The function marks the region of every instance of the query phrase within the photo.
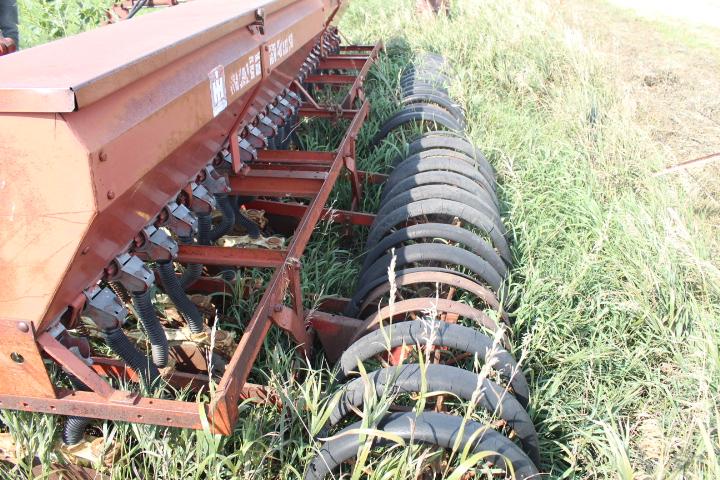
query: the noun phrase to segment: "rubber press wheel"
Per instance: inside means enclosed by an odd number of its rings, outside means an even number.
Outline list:
[[[498,300],[496,294],[486,287],[480,284],[469,275],[446,268],[425,266],[394,270],[394,282],[397,289],[394,297],[395,301],[415,298],[433,296],[450,300],[461,300],[464,295],[462,290],[475,297],[477,301],[500,313],[504,320],[508,324],[507,317],[503,313]],[[362,284],[346,307],[346,315],[358,318],[366,318],[374,312],[370,303],[379,299],[390,292],[390,280],[387,273]],[[442,277],[446,275],[453,275],[453,277],[442,281],[435,279],[414,282],[409,279],[417,279],[416,275],[421,275],[423,279],[428,275],[436,275]],[[374,306],[376,312],[380,304]],[[408,281],[404,282],[407,276]],[[371,299],[370,295],[375,295]]]
[[[507,267],[494,249],[485,240],[471,232],[455,225],[438,223],[423,223],[409,226],[399,230],[386,237],[366,253],[363,260],[362,271],[382,255],[389,252],[392,248],[405,245],[409,242],[431,242],[436,239],[441,241],[445,241],[456,246],[464,247],[487,261],[504,278],[507,274]]]
[[[451,159],[477,170],[483,176],[485,180],[484,184],[494,191],[496,187],[496,180],[494,170],[486,160],[482,157],[478,160],[463,152],[458,151],[451,148],[439,147],[421,149],[418,151],[409,151],[406,157],[399,156],[394,159],[393,164],[393,170],[399,167],[404,163],[421,159],[428,160],[432,158],[440,158]]]
[[[500,380],[511,388],[513,394],[525,409],[529,402],[529,387],[524,375],[514,358],[507,350],[496,344],[491,337],[475,329],[457,324],[440,321],[417,320],[397,323],[386,326],[381,330],[374,330],[351,344],[341,357],[339,361],[341,372],[346,377],[355,374],[360,363],[365,364],[378,356],[383,355],[398,347],[407,346],[415,346],[422,350],[429,346],[440,347],[452,352],[468,355],[472,363],[475,358],[483,364],[488,357],[493,360],[493,368],[497,373]]]
[[[494,171],[482,152],[478,149],[468,140],[461,136],[457,136],[443,135],[444,132],[427,132],[419,138],[412,141],[408,147],[408,156],[415,154],[421,151],[436,149],[442,149],[455,151],[466,155],[480,165],[488,165],[492,178],[495,179]],[[395,163],[396,164],[400,162],[399,158]]]
[[[390,303],[390,295],[393,301],[401,301],[408,298],[431,297],[460,301],[493,311],[506,324],[510,326],[510,320],[494,292],[465,274],[445,268],[435,267],[416,267],[396,271],[392,283],[387,275],[380,276],[370,282],[363,284],[353,297],[346,308],[350,315],[359,318],[366,318],[374,312]]]
[[[427,445],[433,450],[440,450],[444,458],[448,458],[447,452],[457,447],[460,453],[467,449],[471,452],[487,452],[487,456],[482,456],[481,463],[493,465],[505,471],[514,473],[514,478],[522,480],[533,478],[538,474],[537,468],[518,446],[502,435],[480,423],[472,421],[464,421],[463,418],[442,413],[426,412],[421,414],[409,413],[389,413],[374,427],[390,435],[374,440],[370,456],[362,471],[372,476],[372,453],[381,453],[390,441],[386,439],[392,436],[401,438],[407,443]],[[305,480],[319,480],[327,478],[345,478],[354,468],[354,460],[367,436],[357,432],[364,428],[361,421],[346,428],[323,445],[318,456],[310,463],[305,473]],[[436,472],[423,470],[421,478],[440,478]],[[432,469],[432,463],[427,468]]]
[[[401,105],[410,105],[418,103],[424,103],[437,105],[449,112],[455,118],[465,127],[466,125],[466,117],[460,105],[454,102],[445,94],[438,90],[426,88],[413,88],[402,92]]]
[[[459,161],[451,156],[443,156],[433,155],[433,152],[421,152],[411,156],[396,166],[392,172],[388,177],[383,187],[383,193],[381,197],[381,201],[385,200],[387,193],[393,189],[395,185],[417,174],[428,171],[448,171],[457,173],[466,177],[474,181],[486,191],[487,195],[495,206],[499,209],[499,202],[496,195],[493,184],[486,178],[485,174],[473,165],[463,161]]]
[[[506,423],[508,429],[516,435],[524,450],[535,464],[539,464],[539,449],[537,432],[527,412],[515,397],[495,382],[472,372],[453,366],[435,363],[422,366],[418,364],[405,364],[383,368],[356,379],[344,386],[340,399],[330,415],[329,425],[334,426],[355,412],[362,411],[366,391],[371,384],[374,395],[380,398],[387,393],[395,397],[422,392],[447,392],[451,398],[440,405],[436,403],[435,407],[443,408],[446,412],[456,406],[459,414],[463,413],[465,403],[477,398],[478,405],[486,414]],[[464,401],[458,405],[452,397]],[[448,395],[442,394],[443,399],[447,399]]]
[[[387,199],[387,201],[381,204],[376,216],[382,216],[387,214],[398,208],[413,202],[418,201],[432,199],[439,199],[450,200],[465,204],[475,209],[489,217],[504,236],[506,232],[499,214],[494,204],[471,194],[463,189],[447,185],[427,185],[414,188]]]
[[[367,248],[372,248],[386,236],[392,233],[399,226],[414,218],[429,218],[426,222],[419,223],[451,223],[453,219],[458,219],[465,225],[470,225],[489,237],[503,260],[509,264],[511,263],[511,256],[508,244],[501,231],[497,228],[489,217],[471,207],[449,200],[421,200],[403,206],[384,216],[376,218],[369,232],[366,243]],[[436,218],[450,218],[448,222],[436,222]]]
[[[479,198],[486,204],[495,204],[489,192],[473,180],[459,173],[440,170],[431,170],[420,172],[399,181],[390,187],[385,189],[381,196],[381,204],[386,203],[390,199],[414,188],[426,185],[447,185],[460,188]]]
[[[403,74],[400,78],[400,84],[401,88],[405,88],[409,85],[412,85],[418,83],[422,83],[439,87],[445,87],[450,84],[450,79],[443,73],[424,70],[422,71],[413,71]]]
[[[371,142],[371,146],[377,146],[393,131],[404,126],[419,123],[424,123],[438,125],[450,130],[454,130],[459,131],[463,129],[463,125],[444,109],[435,105],[427,104],[414,104],[405,107],[398,111],[383,124]]]
[[[488,285],[496,292],[500,289],[503,279],[501,275],[493,268],[491,264],[481,257],[461,248],[440,243],[426,243],[404,246],[379,258],[369,266],[361,273],[358,283],[362,285],[379,277],[387,276],[388,269],[394,258],[396,268],[401,268],[407,265],[440,267],[445,268],[452,266],[456,268],[463,268],[471,272],[474,279],[480,283]]]

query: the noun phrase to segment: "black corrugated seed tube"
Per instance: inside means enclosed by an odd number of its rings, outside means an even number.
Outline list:
[[[62,440],[65,445],[72,446],[79,443],[83,440],[85,428],[91,423],[92,419],[86,417],[68,416],[66,419],[62,434]]]
[[[112,351],[134,370],[136,371],[150,390],[160,375],[158,370],[154,363],[135,346],[128,338],[123,331],[121,327],[118,327],[101,331],[101,334]]]
[[[177,308],[189,326],[191,333],[201,333],[204,329],[203,317],[195,304],[189,298],[182,287],[177,276],[172,262],[157,262],[157,269],[165,291]]]
[[[258,225],[241,213],[238,212],[241,204],[249,203],[255,199],[255,197],[245,196],[233,196],[232,198],[234,202],[234,213],[237,212],[235,219],[236,223],[245,229],[248,235],[252,238],[258,238],[260,235],[260,229]]]
[[[92,419],[87,417],[72,416],[68,416],[65,423],[62,434],[62,440],[65,445],[71,446],[79,443],[83,440],[85,428],[92,422]],[[68,373],[69,380],[75,390],[84,391],[89,391],[90,389],[76,377],[73,375]]]
[[[155,365],[160,368],[166,367],[168,358],[168,343],[167,338],[158,318],[154,307],[152,303],[152,295],[150,289],[145,292],[132,292],[133,303],[139,319],[143,325],[151,345],[152,358]]]
[[[185,270],[181,276],[179,282],[184,291],[197,280],[202,273],[203,265],[194,263],[185,265]],[[208,214],[200,214],[198,217],[198,226],[197,243],[200,245],[210,245],[209,237],[211,226],[211,216]],[[189,244],[190,239],[188,239]]]
[[[209,241],[211,245],[213,243],[223,236],[229,233],[232,227],[234,226],[236,218],[234,205],[227,194],[216,194],[215,197],[217,201],[217,205],[222,213],[222,218],[219,224],[209,232]]]

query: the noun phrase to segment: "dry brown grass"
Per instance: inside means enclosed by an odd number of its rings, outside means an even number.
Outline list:
[[[632,111],[635,122],[643,127],[652,141],[665,159],[665,166],[670,166],[720,151],[720,82],[717,75],[720,70],[720,54],[711,46],[719,32],[709,29],[699,30],[679,19],[671,24],[647,20],[598,1],[560,2],[570,23],[594,38],[594,52],[603,57],[603,62],[611,69],[619,91],[623,91],[627,107]],[[720,240],[720,160],[705,165],[690,167],[667,175],[668,181],[678,181],[688,194],[697,213],[707,218],[708,236]]]

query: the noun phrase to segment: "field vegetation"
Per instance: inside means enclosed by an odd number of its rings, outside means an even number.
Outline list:
[[[413,1],[352,0],[340,21],[341,32],[354,43],[386,42],[387,51],[366,85],[374,115],[360,136],[359,162],[361,169],[385,172],[404,144],[400,137],[373,150],[367,145],[378,125],[396,109],[400,70],[420,51],[444,54],[454,68],[451,92],[467,112],[469,135],[495,166],[515,263],[509,283],[515,351],[531,384],[531,414],[541,439],[542,469],[551,478],[720,478],[720,280],[718,238],[712,237],[711,220],[672,176],[653,176],[664,164],[660,148],[633,119],[627,101],[615,81],[612,68],[595,54],[592,39],[567,24],[558,10],[563,6],[551,0],[456,0],[449,16],[418,18]],[[301,360],[284,335],[273,330],[267,338],[251,380],[273,386],[284,401],[282,409],[245,402],[233,437],[143,425],[104,423],[101,432],[121,450],[109,472],[113,479],[302,478],[304,469],[321,444],[322,427],[333,399],[332,370],[321,354]],[[304,290],[324,295],[351,295],[358,270],[364,232],[361,228],[350,242],[342,238],[342,228],[322,223],[303,264]],[[25,47],[86,29],[100,21],[107,2],[21,0]],[[0,465],[1,478],[29,478],[34,455],[46,466],[57,459],[53,447],[60,431],[54,417],[3,411],[0,416],[26,454],[18,466]],[[412,478],[413,460],[398,454],[373,473],[373,478]],[[332,148],[338,131],[309,124],[300,132],[304,143],[311,148]],[[242,328],[255,299],[226,297]],[[379,188],[369,185],[362,209],[373,213],[378,202]],[[348,208],[349,188],[340,184],[332,202],[339,208]],[[369,423],[384,406],[380,400],[365,413]]]

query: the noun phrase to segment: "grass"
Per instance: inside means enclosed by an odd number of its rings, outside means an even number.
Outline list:
[[[393,111],[400,68],[416,51],[429,50],[444,54],[456,69],[451,93],[466,107],[470,136],[496,167],[516,264],[510,282],[517,350],[531,383],[531,413],[541,439],[543,470],[552,478],[719,478],[720,376],[720,272],[712,254],[718,246],[703,218],[696,213],[682,188],[670,179],[651,175],[661,164],[657,148],[632,120],[606,66],[593,55],[592,47],[553,12],[556,3],[542,0],[455,2],[452,18],[416,19],[412,1],[354,0],[339,23],[344,34],[357,43],[384,39],[389,49],[367,83],[374,116],[361,134],[358,163],[363,170],[385,171],[402,144],[386,144],[374,152],[365,147],[375,128]],[[285,401],[282,410],[243,402],[238,426],[231,437],[132,424],[104,424],[121,447],[121,456],[112,469],[113,479],[149,478],[302,478],[303,469],[316,451],[323,418],[333,398],[328,366],[321,355],[306,362],[295,357],[285,335],[271,330],[252,375],[256,381],[270,384]],[[352,293],[364,231],[345,244],[338,226],[320,225],[305,260],[303,283],[307,291],[346,295]],[[49,447],[53,433],[51,417],[3,411],[2,418],[23,446],[46,463],[54,456]],[[402,456],[383,464],[384,478],[406,478],[410,473]],[[335,131],[316,129],[304,138],[311,147],[331,146]],[[0,466],[2,478],[24,478],[28,476],[28,458],[18,467]],[[332,201],[339,207],[347,206],[349,187],[340,184]],[[370,187],[363,208],[373,212],[377,201],[377,190]],[[238,305],[238,319],[245,320],[251,305]]]
[[[28,48],[57,39],[82,32],[107,20],[108,9],[116,2],[112,0],[62,0],[56,1],[44,0],[18,0],[20,44],[21,48]]]

